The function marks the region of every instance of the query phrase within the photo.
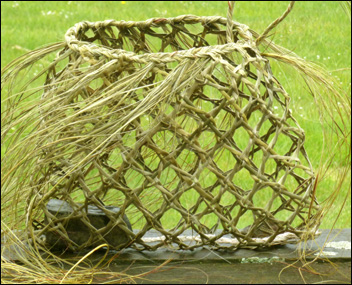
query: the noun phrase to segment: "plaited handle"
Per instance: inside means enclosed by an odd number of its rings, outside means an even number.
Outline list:
[[[226,31],[227,39],[227,43],[230,43],[234,41],[233,34],[232,29],[233,31],[233,21],[232,21],[234,5],[235,5],[235,1],[228,1],[228,5],[227,22],[227,27]]]
[[[291,11],[294,5],[295,1],[291,1],[288,7],[281,17],[278,18],[268,26],[264,32],[258,37],[256,41],[256,45],[259,46],[259,45],[263,39],[267,36],[270,31],[274,28],[281,22],[282,22]]]

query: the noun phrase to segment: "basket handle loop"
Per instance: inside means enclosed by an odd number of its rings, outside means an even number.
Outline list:
[[[232,22],[233,13],[235,2],[236,1],[228,1],[228,7],[227,20],[226,33],[227,43],[230,43],[234,41],[233,32],[233,20]]]
[[[256,39],[256,45],[259,46],[261,42],[262,42],[271,30],[277,26],[291,11],[294,5],[295,1],[291,1],[288,7],[284,13],[267,27],[265,31]]]

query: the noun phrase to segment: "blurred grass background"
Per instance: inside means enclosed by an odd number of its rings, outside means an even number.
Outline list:
[[[155,17],[173,17],[184,14],[192,14],[206,16],[212,16],[217,15],[226,17],[227,9],[227,1],[206,1],[202,2],[184,1],[160,1],[156,2],[142,1],[29,1],[1,1],[1,67],[28,51],[53,42],[63,41],[66,31],[76,23],[84,20],[93,21],[99,21],[109,19],[132,21],[142,21]],[[290,15],[274,30],[273,41],[277,44],[292,50],[300,56],[324,66],[337,78],[344,90],[350,90],[351,86],[351,27],[348,17],[337,2],[323,2],[308,1],[296,3]],[[273,63],[272,68],[275,75],[283,85],[292,98],[291,104],[294,116],[306,133],[306,141],[305,146],[314,168],[317,169],[321,160],[324,141],[322,133],[323,127],[320,122],[320,114],[302,79],[290,69],[283,68]],[[279,2],[246,1],[236,3],[234,11],[234,20],[247,25],[254,30],[260,33],[287,8],[289,1]],[[336,156],[334,161],[317,190],[316,194],[320,202],[324,202],[332,192],[338,180],[339,174],[344,164],[343,160]],[[350,179],[347,179],[333,206],[324,220],[320,228],[331,228],[337,216],[350,188]],[[351,205],[349,196],[345,207],[334,228],[344,228],[351,227]]]

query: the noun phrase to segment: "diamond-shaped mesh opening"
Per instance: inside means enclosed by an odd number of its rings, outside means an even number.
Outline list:
[[[182,216],[177,210],[173,209],[170,209],[165,212],[160,220],[162,225],[166,228],[171,230],[175,228],[179,223],[182,218]]]
[[[217,179],[215,174],[208,169],[206,168],[200,175],[198,179],[200,184],[202,188],[206,188],[210,186],[214,185],[214,184],[216,180]]]
[[[270,211],[272,206],[269,204],[272,204],[273,200],[272,202],[271,199],[274,198],[273,195],[275,195],[275,191],[269,187],[264,187],[266,188],[259,189],[256,191],[251,200],[252,200],[254,207],[265,208],[269,211]],[[269,200],[272,203],[268,204]]]
[[[176,135],[170,131],[166,130],[168,131],[162,131],[158,132],[154,135],[152,139],[156,146],[157,147],[167,153],[169,153],[175,150],[178,145],[178,140]]]
[[[178,176],[176,172],[170,166],[163,171],[159,177],[160,183],[164,187],[168,190],[170,191],[177,185],[178,181]]]
[[[178,116],[175,121],[176,121],[177,124],[181,126],[184,131],[189,134],[194,132],[198,127],[199,126],[197,122],[199,119],[196,114],[193,113],[195,112],[190,112],[183,116]]]
[[[182,189],[181,191],[179,200],[181,205],[185,208],[185,210],[189,212],[191,209],[196,203],[199,196],[198,192],[194,189],[191,188],[191,189],[186,190]]]
[[[215,213],[212,213],[203,215],[202,216],[199,220],[200,224],[198,228],[200,232],[207,233],[212,233],[218,228],[219,220],[218,216]]]
[[[199,135],[198,140],[198,141],[202,149],[203,149],[206,151],[210,151],[215,145],[217,141],[217,137],[216,136],[213,132],[208,131],[204,131]]]
[[[251,211],[245,211],[244,209],[238,213],[242,214],[241,215],[239,221],[238,219],[237,227],[240,228],[244,228],[252,225],[254,221],[253,215]]]
[[[228,207],[228,206],[230,207],[236,203],[237,199],[235,195],[229,191],[222,191],[222,195],[221,193],[219,204],[227,209]],[[227,210],[225,211],[228,212]]]
[[[184,149],[178,156],[176,160],[179,166],[182,167],[183,170],[187,172],[194,172],[195,168],[194,170],[195,165],[197,165],[198,158],[194,152],[187,149]]]
[[[156,170],[157,169],[160,162],[160,160],[157,154],[151,149],[143,146],[141,149],[141,155],[140,159],[142,166],[146,168],[148,171],[152,172]]]
[[[237,128],[234,133],[233,135],[233,139],[235,144],[240,150],[244,151],[248,145],[250,138],[250,136],[246,130],[242,128]]]
[[[221,169],[224,172],[226,172],[233,169],[236,163],[236,160],[233,155],[229,150],[225,149],[220,149],[215,153],[214,162],[216,163],[217,167]]]
[[[235,172],[230,174],[232,178],[232,182],[238,187],[244,191],[247,191],[252,189],[254,185],[255,182],[247,169],[243,168],[241,168],[241,169]]]
[[[143,175],[137,171],[133,169],[128,169],[125,174],[125,176],[126,186],[131,189],[134,189],[142,187],[143,184],[145,179]]]

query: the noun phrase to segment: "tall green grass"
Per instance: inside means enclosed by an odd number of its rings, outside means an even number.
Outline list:
[[[27,51],[52,42],[62,41],[66,30],[76,23],[84,20],[95,21],[107,19],[126,20],[144,20],[154,17],[172,17],[183,14],[192,14],[208,16],[213,15],[226,16],[227,7],[226,2],[207,1],[202,2],[180,1],[151,2],[143,1],[131,2],[95,1],[91,2],[85,1],[52,2],[46,1],[2,1],[1,6],[1,50],[2,54],[1,61],[2,68],[11,61],[22,55]],[[346,90],[350,90],[351,32],[348,17],[337,3],[331,2],[298,2],[291,13],[279,26],[271,37],[275,43],[292,50],[300,56],[324,66],[337,78],[337,82]],[[321,115],[303,80],[296,73],[273,62],[272,66],[273,72],[291,96],[291,106],[293,114],[301,126],[306,132],[306,141],[305,146],[314,168],[318,169],[321,161],[330,154],[322,154],[323,146],[327,142],[323,135],[323,127],[329,128],[327,124],[321,124]],[[263,2],[250,1],[236,3],[234,15],[234,20],[246,24],[254,30],[262,32],[269,23],[280,15],[287,8],[287,3],[277,2]],[[341,157],[336,156],[320,184],[316,194],[319,201],[323,202],[331,195],[345,162],[341,153]],[[350,189],[350,183],[346,180],[331,209],[323,221],[322,228],[331,228]],[[341,213],[335,227],[350,227],[350,199],[348,199],[345,208]],[[168,213],[170,227],[174,226],[179,217],[177,213]],[[23,74],[24,78],[40,72],[40,66],[30,70],[31,74]],[[192,202],[192,195],[188,194],[184,202]],[[44,66],[48,64],[48,60],[44,60],[40,63]],[[336,103],[332,108],[339,108],[339,102]],[[2,101],[6,98],[6,93],[2,94]],[[136,180],[131,173],[131,182]],[[210,175],[208,179],[216,179]],[[324,173],[319,173],[321,178]]]

